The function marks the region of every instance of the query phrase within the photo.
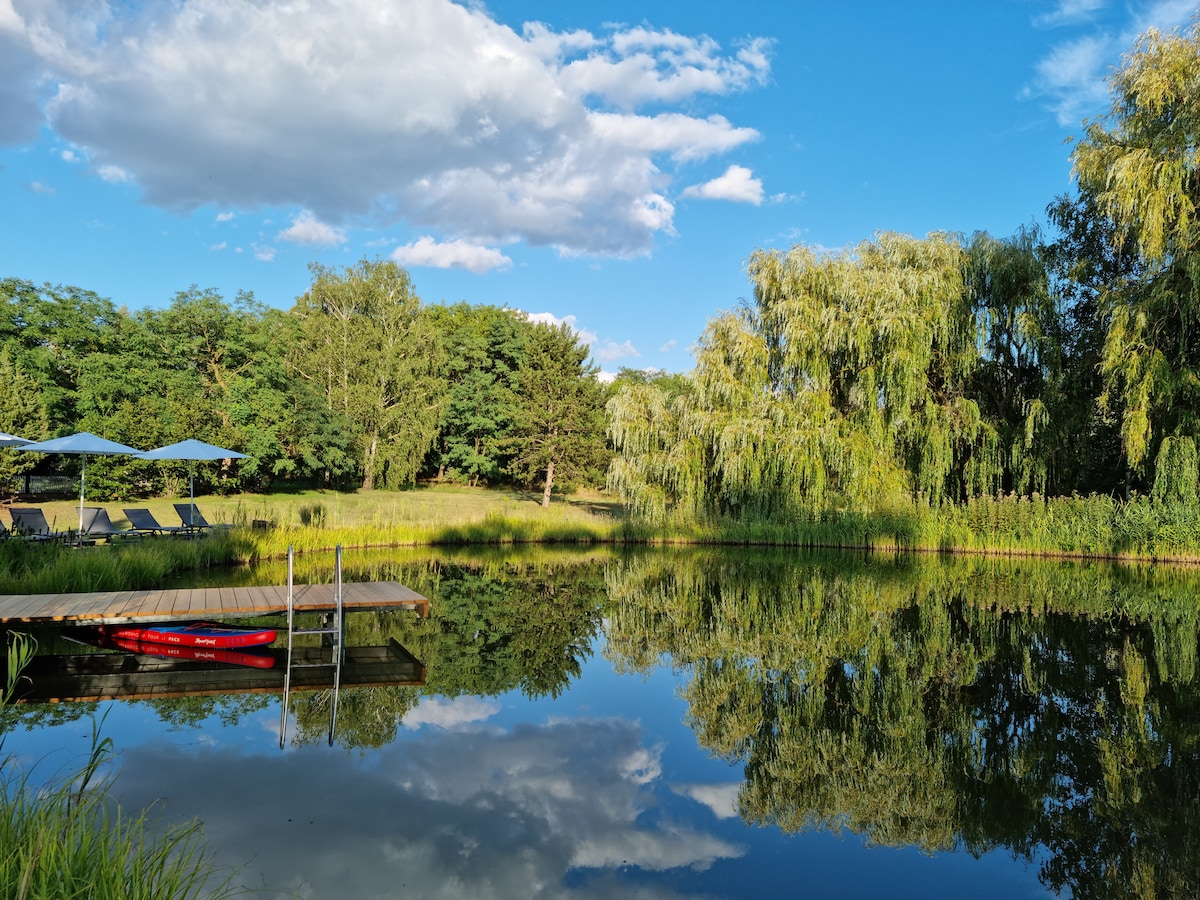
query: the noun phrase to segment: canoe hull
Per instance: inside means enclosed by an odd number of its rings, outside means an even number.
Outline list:
[[[114,625],[102,626],[106,634],[115,639],[146,644],[156,644],[215,649],[230,649],[271,644],[276,638],[276,631],[272,629],[227,625],[209,622],[195,622],[191,623],[118,626]]]

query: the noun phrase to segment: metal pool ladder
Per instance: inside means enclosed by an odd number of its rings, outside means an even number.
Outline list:
[[[335,551],[334,596],[334,612],[322,614],[322,624],[316,627],[300,628],[295,625],[294,565],[293,547],[289,545],[287,557],[287,651],[279,742],[282,750],[286,742],[287,720],[293,671],[302,668],[333,668],[333,675],[327,743],[333,746],[344,652],[344,615],[342,581],[342,546],[338,544]],[[293,644],[295,635],[321,635],[322,649],[329,649],[329,657],[303,662],[293,661]]]

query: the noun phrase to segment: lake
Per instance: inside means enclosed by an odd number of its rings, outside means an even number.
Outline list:
[[[890,557],[736,549],[637,550],[533,549],[346,553],[347,580],[399,580],[431,599],[431,614],[362,612],[347,616],[347,646],[369,648],[396,642],[424,666],[417,676],[339,691],[335,702],[330,690],[295,691],[285,720],[278,691],[20,705],[4,709],[5,753],[47,778],[83,761],[96,725],[117,747],[109,791],[127,810],[149,806],[158,823],[202,820],[209,850],[259,897],[347,898],[420,897],[1140,897],[1200,896],[1200,717],[1197,713],[1198,573],[1186,569],[923,556]],[[207,583],[283,583],[281,563],[208,575]],[[331,553],[300,560],[297,580],[330,580]],[[50,628],[35,633],[45,654],[83,653]]]

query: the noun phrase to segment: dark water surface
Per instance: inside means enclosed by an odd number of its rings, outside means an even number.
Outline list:
[[[318,898],[449,897],[1161,897],[1200,895],[1200,727],[1196,670],[1200,577],[1189,571],[977,559],[874,558],[737,550],[347,554],[347,580],[397,579],[431,598],[431,615],[356,613],[347,618],[347,644],[369,648],[396,640],[425,665],[424,683],[342,688],[332,746],[327,745],[331,692],[294,693],[280,750],[281,694],[236,693],[149,700],[20,705],[5,710],[5,753],[48,776],[80,762],[97,723],[118,749],[110,793],[129,809],[151,805],[158,821],[203,820],[209,849],[257,896]],[[230,583],[283,583],[282,566],[213,575]],[[304,559],[299,580],[329,580],[328,558]],[[46,630],[37,635],[45,653],[79,653]]]

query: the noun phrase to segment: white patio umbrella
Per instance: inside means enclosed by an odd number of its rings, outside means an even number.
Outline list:
[[[222,459],[245,458],[245,454],[213,445],[194,439],[188,439],[180,442],[140,453],[142,459],[159,460],[183,460],[189,462],[189,496],[193,522],[195,518],[194,485],[195,462]]]
[[[58,453],[80,455],[82,460],[80,484],[79,523],[79,537],[83,535],[83,516],[86,476],[86,460],[89,455],[107,456],[112,455],[140,455],[141,451],[131,447],[99,437],[89,432],[81,432],[72,435],[40,442],[29,442],[14,448],[18,450],[45,453]]]
[[[0,432],[0,448],[10,449],[19,447],[33,443],[33,441],[9,434]]]

